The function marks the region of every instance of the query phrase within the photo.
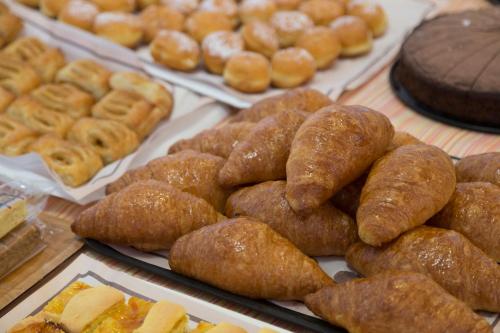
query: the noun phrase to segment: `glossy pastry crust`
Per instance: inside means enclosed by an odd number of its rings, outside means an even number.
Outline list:
[[[14,40],[21,30],[23,26],[22,20],[9,12],[7,12],[0,15],[0,47],[2,47]]]
[[[211,72],[219,75],[223,73],[226,63],[232,55],[233,55],[244,50],[244,42],[240,34],[228,31],[218,31],[210,34],[205,37],[202,43],[202,51],[204,64],[207,69]]]
[[[36,133],[24,125],[5,114],[0,114],[0,153],[10,156],[14,155],[15,156],[23,154],[25,151],[23,148],[23,143],[31,141],[36,137]]]
[[[278,11],[271,17],[270,22],[276,31],[278,36],[280,47],[286,47],[293,46],[302,33],[306,30],[313,27],[314,25],[313,21],[305,14],[299,11]]]
[[[469,182],[480,181],[489,182],[494,184],[500,186],[500,152],[492,152],[488,153],[466,156],[456,163],[456,174],[458,182]]]
[[[84,92],[70,84],[61,83],[63,84],[47,84],[43,85],[31,92],[30,96],[47,108],[55,110],[68,115],[74,118],[78,118],[86,116],[90,114],[90,110],[94,102],[94,98],[89,94]]]
[[[143,38],[143,26],[141,20],[133,14],[117,12],[105,12],[98,14],[95,18],[93,28],[93,32],[97,35],[112,41],[126,47],[133,48],[139,45]]]
[[[200,61],[200,48],[197,42],[189,36],[181,32],[168,30],[164,30],[159,32],[150,45],[150,51],[153,58],[156,62],[173,69],[183,71],[192,71],[197,67]]]
[[[199,43],[202,43],[205,37],[214,32],[219,31],[232,31],[232,23],[229,17],[220,12],[206,11],[196,11],[187,18],[185,26],[186,32]]]
[[[99,10],[97,6],[90,2],[85,0],[69,0],[65,6],[61,10],[58,16],[58,20],[63,22],[77,27],[84,30],[91,31],[93,27],[95,18],[99,14]]]
[[[263,22],[258,20],[254,20],[244,25],[241,31],[241,33],[245,43],[245,47],[249,50],[262,54],[270,59],[274,53],[279,49],[279,42],[277,34],[273,27],[266,22]]]
[[[172,269],[176,272],[246,297],[280,300],[301,300],[308,294],[335,283],[321,269],[314,260],[306,256],[290,242],[271,229],[268,225],[250,218],[236,218],[205,227],[182,237],[176,241],[170,252],[169,263]]]
[[[265,57],[257,53],[245,51],[232,55],[226,64],[223,75],[225,83],[237,90],[248,93],[256,93],[264,91],[269,87],[271,79],[271,70],[269,62]]]
[[[296,47],[290,47],[292,48],[283,49],[276,52],[273,56],[271,61],[272,73],[272,84],[279,88],[293,88],[302,85],[311,79],[314,75],[316,71],[316,63],[314,58],[307,50]]]
[[[183,14],[173,8],[161,5],[151,5],[142,11],[139,16],[142,22],[144,29],[144,38],[146,42],[151,42],[160,30],[170,30],[183,31],[185,19]]]
[[[32,66],[10,55],[0,53],[0,62],[3,66],[0,66],[0,86],[11,92],[17,96],[20,96],[28,93],[41,84],[41,79]]]
[[[85,59],[79,59],[69,63],[57,73],[56,80],[59,83],[70,83],[93,95],[96,100],[104,96],[110,89],[108,81],[112,73],[106,68],[93,60]]]
[[[356,16],[346,15],[341,17],[340,17],[333,21],[330,26],[339,37],[342,47],[341,55],[345,57],[352,57],[362,55],[370,52],[373,46],[372,34],[366,22]]]
[[[391,144],[388,149],[388,151],[391,151],[404,145],[419,144],[424,143],[412,135],[406,132],[398,131],[396,131]]]

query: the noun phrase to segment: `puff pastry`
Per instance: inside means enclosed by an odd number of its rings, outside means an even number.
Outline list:
[[[60,83],[70,83],[93,95],[96,100],[102,98],[110,89],[108,80],[109,81],[112,73],[105,67],[92,60],[86,59],[79,59],[69,63],[56,74],[56,81]]]
[[[9,12],[0,15],[0,47],[2,47],[14,40],[21,30],[23,26],[22,20]]]
[[[69,0],[40,0],[40,9],[43,14],[50,17],[57,17],[60,12],[66,5]]]
[[[483,181],[492,183],[500,186],[500,152],[492,152],[481,154],[468,156],[460,160],[456,165],[456,174],[458,182],[466,182]]]
[[[46,134],[53,133],[59,137],[64,138],[74,121],[72,117],[66,114],[49,109],[44,107],[30,96],[22,96],[15,100],[8,108],[7,113],[10,116],[36,132],[42,134]]]
[[[143,27],[139,18],[132,14],[117,12],[106,12],[98,14],[95,18],[93,28],[93,32],[97,35],[126,47],[132,48],[137,46],[142,41],[143,35]],[[108,0],[103,0],[107,3],[113,3]]]
[[[360,279],[325,288],[306,297],[306,306],[316,314],[327,320],[334,325],[342,326],[351,332],[362,333],[439,333],[443,332],[452,333],[468,332],[473,333],[492,333],[492,329],[487,321],[479,315],[475,313],[464,304],[449,294],[433,281],[424,275],[410,272],[386,272],[364,279]]]
[[[31,65],[24,63],[24,62],[4,53],[0,53],[0,86],[8,90],[18,96],[25,94],[40,85],[41,79],[37,73]]]
[[[196,196],[204,199],[219,211],[223,212],[226,200],[232,191],[221,187],[218,183],[218,175],[220,170],[224,164],[224,160],[220,157],[188,150],[185,150],[178,153],[155,159],[149,162],[144,166],[127,172],[120,178],[114,182],[108,185],[106,189],[107,193],[111,193],[119,191],[131,184],[143,180],[154,179],[171,185],[183,191],[188,192]]]
[[[131,153],[138,147],[139,143],[136,133],[131,130],[123,124],[117,121],[91,118],[81,118],[72,126],[68,136],[69,141],[74,142],[91,147],[100,155],[105,165],[111,163]]]
[[[22,147],[22,143],[29,142],[33,140],[36,136],[36,133],[30,129],[19,122],[4,114],[0,114],[0,153],[6,155],[12,156],[21,155],[27,151]]]
[[[455,231],[424,226],[420,226],[404,234],[394,241],[381,248],[375,248],[360,242],[355,244],[349,248],[346,257],[347,262],[357,271],[366,276],[370,276],[386,270],[402,270],[422,273],[430,277],[439,284],[451,294],[468,304],[473,310],[484,310],[494,312],[500,312],[500,266],[461,234]]]
[[[287,182],[287,199],[294,210],[298,212],[306,212],[319,206],[334,195],[343,187],[362,175],[365,171],[375,160],[383,155],[392,140],[394,130],[388,118],[381,113],[361,106],[344,106],[335,104],[324,108],[310,116],[299,129],[293,141],[288,161],[286,166]]]
[[[182,191],[168,184],[154,180],[147,180],[134,183],[120,191],[109,195],[104,199],[81,213],[71,227],[73,232],[82,237],[96,239],[100,241],[115,244],[131,246],[143,251],[168,250],[176,240],[183,235],[207,225],[216,223],[225,218],[204,200]]]
[[[0,113],[3,113],[12,102],[15,99],[15,95],[10,92],[7,90],[1,87],[0,88]]]
[[[96,174],[103,166],[101,158],[92,148],[68,142],[61,139],[53,135],[44,135],[37,140],[30,147],[31,151],[38,153],[52,170],[58,175],[65,184],[72,187],[76,187],[86,182]]]
[[[61,10],[58,16],[58,20],[74,26],[84,30],[90,31],[92,30],[95,18],[99,12],[99,10],[97,6],[90,2],[85,0],[69,0],[65,6]]]
[[[31,92],[31,96],[42,105],[46,107],[68,115],[74,118],[78,118],[86,116],[90,114],[90,109],[94,102],[93,97],[89,94],[84,92],[72,85],[68,84],[45,84]]]
[[[344,255],[347,250],[357,239],[357,226],[351,218],[337,209],[329,201],[313,211],[310,215],[302,216],[295,213],[289,205],[285,197],[286,181],[270,181],[241,189],[231,195],[228,199],[226,205],[226,213],[227,217],[249,216],[257,219],[267,224],[277,232],[290,241],[308,256],[317,256]]]

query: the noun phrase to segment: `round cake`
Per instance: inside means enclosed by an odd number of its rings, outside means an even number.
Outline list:
[[[468,11],[457,14],[441,16],[426,22],[419,26],[408,38],[403,45],[395,74],[398,81],[416,101],[431,109],[433,113],[472,124],[500,128],[500,7],[474,11]]]

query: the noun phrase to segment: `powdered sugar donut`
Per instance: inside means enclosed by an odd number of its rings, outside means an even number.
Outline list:
[[[235,27],[238,23],[238,6],[234,0],[203,0],[199,6],[199,10],[204,11],[220,12],[230,18]]]
[[[309,28],[314,26],[313,21],[305,14],[299,11],[282,11],[280,12],[276,12],[271,18],[271,25],[273,26],[277,33],[279,41],[281,47],[286,47],[294,45],[296,41],[302,32]]]
[[[93,30],[96,35],[103,37],[121,45],[132,48],[137,46],[142,41],[143,33],[143,29],[141,21],[136,15],[122,12],[104,12],[96,15],[94,22]]]
[[[272,71],[272,84],[277,87],[282,88],[290,88],[300,86],[309,80],[314,76],[316,69],[315,61],[312,55],[304,49],[294,47],[281,50],[275,53],[271,61]]]
[[[185,19],[183,14],[170,7],[162,5],[150,5],[141,12],[139,16],[142,22],[144,29],[145,41],[150,42],[160,30],[174,30],[181,31],[183,28]]]
[[[161,0],[161,2],[160,3],[175,9],[180,12],[186,15],[187,15],[195,11],[199,5],[199,0]]]
[[[239,9],[239,13],[240,19],[243,23],[247,23],[255,20],[268,21],[271,17],[276,11],[276,6],[273,0],[245,0],[240,3]]]
[[[84,0],[70,0],[62,9],[59,13],[58,20],[77,27],[88,31],[92,30],[95,18],[99,12],[98,7],[92,3]]]
[[[279,42],[277,34],[273,27],[269,24],[265,22],[259,21],[253,21],[244,25],[242,29],[242,35],[247,49],[264,55],[269,58],[279,49]]]
[[[198,43],[185,33],[171,30],[161,30],[150,45],[150,51],[152,56],[155,61],[170,68],[182,71],[190,71],[194,69],[198,66],[200,59],[200,49]]]
[[[343,4],[337,1],[327,0],[309,0],[302,3],[299,8],[300,10],[311,18],[316,25],[327,25],[337,18],[345,14],[345,9]]]
[[[231,56],[244,50],[244,43],[242,38],[238,33],[226,31],[220,31],[209,34],[203,41],[202,46],[203,61],[206,67],[210,72],[217,74],[222,74],[226,63]]]
[[[264,91],[268,88],[271,80],[271,71],[269,61],[263,56],[257,53],[245,51],[233,55],[226,64],[224,71],[224,81],[230,86],[240,91],[248,93],[255,93]]]
[[[185,27],[188,34],[192,36],[198,43],[201,43],[205,37],[213,32],[220,31],[232,31],[232,23],[230,19],[225,15],[220,12],[196,11],[188,17]]]
[[[341,45],[339,39],[333,30],[328,27],[318,26],[306,30],[299,38],[295,46],[307,50],[314,58],[318,69],[323,69],[328,67],[339,57],[341,50]]]

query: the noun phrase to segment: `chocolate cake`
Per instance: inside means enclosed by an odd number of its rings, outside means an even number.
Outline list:
[[[482,10],[462,12],[458,14],[444,15],[423,23],[410,35],[402,47],[399,63],[395,73],[398,80],[413,98],[440,115],[478,125],[500,128],[500,8],[490,8]]]

